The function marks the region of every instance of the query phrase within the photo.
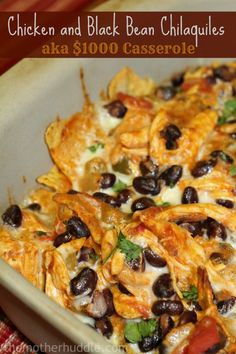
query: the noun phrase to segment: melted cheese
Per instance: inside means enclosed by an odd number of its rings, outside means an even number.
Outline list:
[[[201,203],[213,203],[214,205],[215,201],[210,195],[207,191],[198,191],[198,196],[200,204]]]
[[[181,204],[182,192],[178,186],[179,185],[176,185],[172,188],[167,187],[163,188],[163,190],[161,194],[161,197],[164,202],[167,202],[173,205]]]
[[[106,131],[107,135],[108,133],[119,125],[121,121],[119,118],[112,117],[104,107],[103,107],[105,103],[103,102],[98,102],[95,107],[98,119],[101,126],[105,133]]]

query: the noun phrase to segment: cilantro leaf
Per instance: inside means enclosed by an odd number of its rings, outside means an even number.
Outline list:
[[[157,323],[156,319],[151,319],[149,320],[142,320],[138,323],[133,321],[131,322],[126,323],[125,327],[124,334],[126,338],[129,342],[134,343],[141,342],[142,338],[149,337],[153,334],[156,329],[157,325]]]
[[[236,165],[235,167],[234,165],[230,167],[230,175],[232,176],[236,176]]]
[[[156,206],[161,206],[166,207],[171,206],[171,203],[164,201],[160,201],[162,202],[156,203]]]
[[[113,185],[112,190],[115,192],[119,192],[126,188],[127,186],[127,184],[120,180],[119,180]]]
[[[236,112],[236,99],[232,99],[227,101],[226,101],[224,105],[224,112],[228,114],[231,113],[235,114]]]
[[[126,238],[122,232],[120,232],[118,237],[118,241],[116,247],[113,248],[113,249],[107,257],[103,260],[103,264],[105,264],[108,260],[114,253],[117,249],[120,249],[121,252],[125,254],[126,261],[128,262],[134,260],[138,258],[142,250],[142,247],[132,242],[127,239]]]
[[[189,290],[187,291],[182,291],[183,298],[187,300],[191,300],[196,301],[198,298],[198,290],[196,286],[192,285],[191,285]]]
[[[89,152],[95,153],[97,149],[97,146],[95,145],[93,145],[87,148],[91,151]]]
[[[222,125],[226,123],[227,121],[227,117],[222,115],[222,116],[219,117],[217,123],[217,125]]]
[[[118,241],[117,246],[120,250],[121,252],[125,254],[126,261],[129,261],[127,262],[134,260],[138,258],[142,250],[142,247],[132,242],[127,239],[126,238],[122,232],[120,232],[118,237]]]
[[[236,99],[232,99],[225,102],[224,107],[222,114],[218,119],[217,125],[222,125],[228,122],[231,118],[235,118],[236,116]]]
[[[95,153],[99,148],[103,149],[105,145],[105,144],[101,142],[97,142],[97,143],[88,147],[88,150],[90,150],[90,152]]]
[[[135,322],[129,322],[127,323],[126,323],[124,331],[125,338],[130,342],[132,343],[136,343],[140,341],[141,341],[142,337],[139,331],[138,324]]]
[[[157,322],[156,319],[152,319],[145,321],[146,320],[142,320],[142,321],[138,323],[138,328],[140,333],[142,337],[147,337],[152,335],[155,330],[157,326]]]

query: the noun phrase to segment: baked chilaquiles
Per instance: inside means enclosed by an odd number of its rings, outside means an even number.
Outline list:
[[[51,170],[37,179],[41,186],[30,194],[21,205],[11,204],[2,215],[3,223],[0,230],[0,256],[31,282],[58,303],[76,314],[108,339],[124,349],[127,353],[146,352],[172,354],[236,353],[236,184],[236,63],[190,69],[173,77],[166,84],[159,86],[151,79],[140,77],[128,68],[122,69],[112,80],[99,102],[93,104],[86,94],[83,110],[66,119],[57,119],[46,129],[45,138],[49,152],[54,164]]]

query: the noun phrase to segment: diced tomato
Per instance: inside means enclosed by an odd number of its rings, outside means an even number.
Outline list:
[[[212,91],[212,87],[214,87],[206,80],[208,79],[202,79],[200,85],[200,91],[203,92],[210,92]]]
[[[181,85],[181,89],[184,91],[186,91],[193,87],[193,86],[197,84],[196,81],[190,80],[192,81],[186,81]]]
[[[182,352],[182,354],[188,354],[188,347],[185,347]]]
[[[181,85],[181,89],[184,91],[186,91],[193,87],[193,86],[198,85],[201,92],[211,92],[212,90],[212,86],[205,78],[201,79],[203,78],[199,79],[193,79],[185,82]]]
[[[217,324],[214,318],[207,316],[198,322],[195,328],[193,333],[190,338],[188,347],[187,348],[185,353],[188,354],[202,354],[212,347],[213,346],[221,341],[221,339],[217,328]]]
[[[126,104],[139,108],[149,109],[153,108],[153,104],[149,101],[144,98],[137,97],[131,96],[127,94],[121,92],[117,94],[119,100],[120,100]]]

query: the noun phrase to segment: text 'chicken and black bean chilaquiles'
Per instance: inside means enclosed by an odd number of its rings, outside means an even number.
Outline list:
[[[48,173],[39,177],[38,182],[45,186],[34,191],[20,206],[13,204],[2,215],[3,225],[0,232],[0,256],[54,300],[69,310],[128,353],[145,352],[173,354],[236,353],[236,184],[236,63],[226,65],[216,65],[189,70],[173,77],[168,84],[159,87],[150,79],[139,78],[130,68],[125,68],[118,73],[108,86],[108,91],[97,104],[92,104],[86,95],[83,111],[65,120],[58,119],[47,128],[45,138],[54,165]]]

